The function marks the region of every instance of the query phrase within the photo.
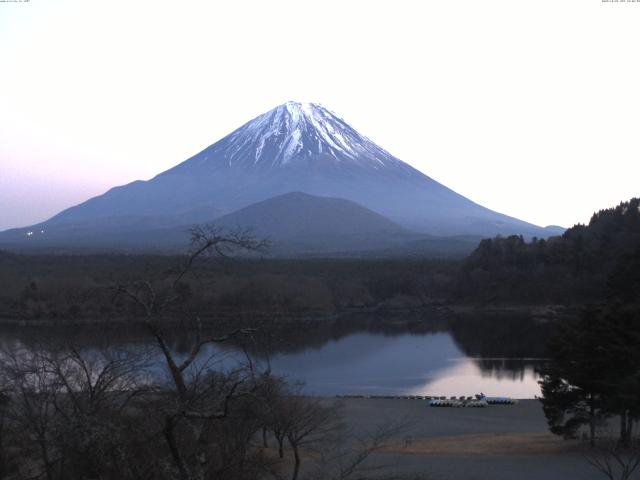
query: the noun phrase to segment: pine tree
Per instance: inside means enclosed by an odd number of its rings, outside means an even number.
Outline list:
[[[620,417],[620,440],[623,445],[631,443],[633,422],[640,417],[640,313],[636,308],[617,303],[601,309],[590,308],[578,319],[562,325],[550,343],[550,361],[544,371],[541,383],[543,408],[552,433],[574,438],[582,426],[588,425],[590,442],[593,446],[598,421],[615,415]]]
[[[543,370],[541,385],[543,410],[552,433],[573,439],[583,425],[588,425],[590,443],[594,443],[597,423],[607,415],[604,405],[602,379],[607,371],[606,359],[601,355],[603,348],[597,334],[598,326],[598,312],[590,308],[578,319],[566,322],[559,326],[549,345],[549,362]]]

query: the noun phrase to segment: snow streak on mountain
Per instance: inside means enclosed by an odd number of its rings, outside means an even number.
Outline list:
[[[375,169],[396,166],[401,162],[357,132],[334,114],[317,104],[288,102],[260,116],[235,131],[223,142],[216,144],[220,148],[212,148],[212,154],[220,153],[231,167],[251,167],[257,165],[271,168],[284,166],[307,156],[323,155],[337,162],[348,161],[356,163],[362,167]]]
[[[310,167],[317,173],[324,170],[337,171],[358,171],[362,174],[382,169],[401,171],[407,173],[414,170],[356,131],[336,115],[318,104],[308,103],[288,102],[252,120],[191,159],[169,172],[173,173],[194,170],[202,172],[223,169],[253,173],[270,171],[276,175],[275,170],[290,170]],[[295,185],[291,185],[291,191],[296,190]]]

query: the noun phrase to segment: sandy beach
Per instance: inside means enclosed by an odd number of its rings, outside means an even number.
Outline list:
[[[344,419],[350,429],[358,435],[390,423],[403,423],[402,431],[386,449],[372,457],[371,462],[393,466],[389,470],[410,478],[483,480],[487,479],[500,480],[592,480],[603,477],[584,460],[580,443],[576,441],[566,441],[549,433],[540,403],[535,400],[522,400],[515,405],[480,408],[432,408],[424,400],[348,398],[342,399]]]

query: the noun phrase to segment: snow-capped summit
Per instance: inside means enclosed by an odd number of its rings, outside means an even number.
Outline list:
[[[225,162],[229,168],[255,168],[266,169],[298,164],[305,164],[310,160],[330,162],[346,162],[366,168],[377,169],[402,163],[387,152],[365,137],[361,135],[335,114],[322,106],[314,103],[303,103],[290,101],[276,107],[250,121],[199,155],[198,161],[202,164],[206,164],[215,158],[220,162]]]

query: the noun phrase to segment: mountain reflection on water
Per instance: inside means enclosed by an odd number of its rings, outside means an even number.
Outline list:
[[[482,392],[488,395],[504,395],[520,398],[532,398],[540,393],[537,379],[549,327],[526,317],[484,317],[476,315],[468,318],[422,319],[383,321],[379,318],[339,320],[309,324],[300,323],[293,327],[257,330],[251,337],[239,337],[235,342],[208,346],[203,356],[217,355],[216,368],[230,368],[250,356],[255,365],[265,368],[269,366],[274,373],[305,384],[305,392],[321,395],[471,395]],[[163,371],[162,359],[148,335],[141,329],[85,329],[63,330],[24,329],[4,329],[0,334],[3,348],[19,346],[34,349],[43,347],[43,339],[50,345],[72,342],[89,351],[107,343],[127,346],[137,349],[150,349],[154,371]],[[176,352],[186,353],[196,339],[194,333],[176,328],[168,335]]]

